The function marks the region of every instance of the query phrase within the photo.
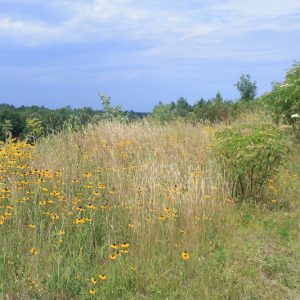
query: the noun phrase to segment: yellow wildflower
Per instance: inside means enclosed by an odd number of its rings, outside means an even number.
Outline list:
[[[107,280],[107,276],[103,274],[100,274],[99,277],[99,279],[103,281]]]
[[[89,292],[90,295],[95,295],[96,294],[96,290],[94,289],[90,289]]]
[[[116,244],[112,244],[111,247],[113,249],[118,249],[118,245]]]
[[[39,251],[38,249],[33,247],[34,248],[31,248],[29,252],[30,252],[31,255],[37,255]]]
[[[184,261],[188,261],[190,259],[190,255],[186,250],[181,253],[181,257]]]
[[[110,255],[109,259],[112,260],[112,261],[117,259],[117,255],[113,254],[111,255]]]
[[[125,243],[127,242],[121,244],[121,248],[124,248],[122,249],[127,248],[129,247],[129,243]]]

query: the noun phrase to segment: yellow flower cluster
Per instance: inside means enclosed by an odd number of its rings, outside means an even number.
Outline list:
[[[129,250],[129,243],[127,242],[125,242],[121,244],[111,244],[111,249],[115,251],[109,256],[109,258],[112,262],[113,261],[117,259],[119,257],[125,254],[128,254]]]

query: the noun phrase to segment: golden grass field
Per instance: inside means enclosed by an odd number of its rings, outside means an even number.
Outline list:
[[[0,158],[0,230],[1,236],[0,251],[0,294],[3,299],[236,299],[300,299],[299,260],[300,256],[299,225],[300,151],[296,144],[287,168],[282,170],[278,177],[269,182],[269,199],[262,204],[237,203],[230,195],[226,181],[211,153],[211,145],[214,141],[214,133],[223,126],[190,125],[178,122],[164,126],[145,121],[130,124],[106,123],[88,127],[78,132],[67,131],[42,139],[34,147],[21,142],[8,142],[1,145]]]

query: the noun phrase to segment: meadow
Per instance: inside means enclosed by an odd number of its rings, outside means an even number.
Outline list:
[[[76,131],[66,130],[39,140],[34,146],[23,142],[9,141],[0,145],[0,235],[0,294],[3,299],[255,299],[300,299],[300,255],[299,232],[300,148],[296,141],[285,168],[268,182],[268,197],[259,203],[239,201],[232,196],[226,179],[212,153],[211,146],[214,142],[216,132],[226,125],[194,125],[178,122],[163,125],[148,121],[127,124],[105,122]],[[262,116],[251,115],[239,122],[262,122]]]

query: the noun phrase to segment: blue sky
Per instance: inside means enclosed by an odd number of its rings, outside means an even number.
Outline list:
[[[257,82],[259,95],[270,90],[272,81],[282,81],[286,70],[296,60],[300,60],[300,0],[250,0],[246,1],[230,0],[144,0],[0,0],[0,102],[16,105],[42,105],[52,108],[67,106],[101,108],[97,93],[101,92],[112,96],[112,104],[122,104],[124,109],[139,111],[150,111],[158,101],[166,102],[175,101],[183,95],[191,104],[203,97],[207,99],[213,97],[219,90],[225,99],[236,99],[239,95],[234,85],[242,73],[249,73]]]

